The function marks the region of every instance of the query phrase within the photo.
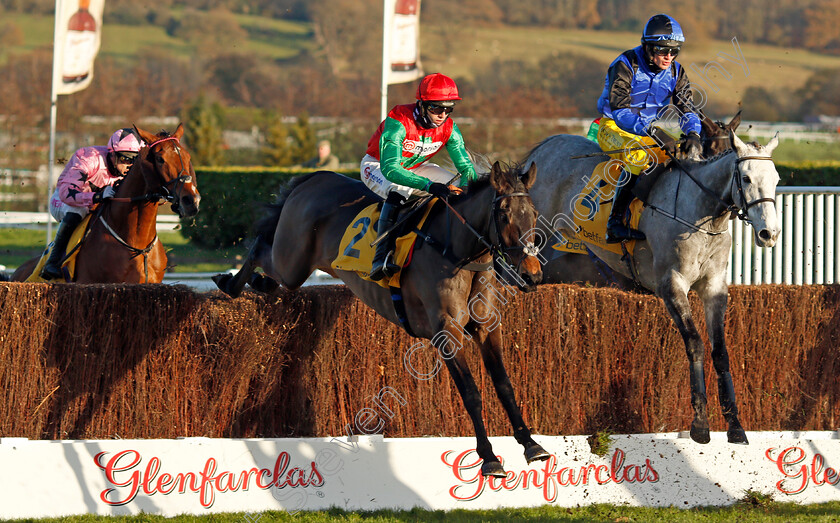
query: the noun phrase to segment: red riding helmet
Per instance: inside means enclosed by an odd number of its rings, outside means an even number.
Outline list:
[[[449,106],[454,105],[455,101],[461,100],[455,82],[449,77],[439,73],[434,73],[424,77],[420,83],[417,90],[416,97],[419,101],[428,102],[432,101],[439,102],[450,102],[447,104],[439,104]]]

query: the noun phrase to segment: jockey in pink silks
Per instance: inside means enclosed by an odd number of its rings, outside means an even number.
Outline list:
[[[105,146],[91,146],[78,149],[67,163],[56,183],[56,188],[52,196],[49,207],[50,214],[60,222],[49,257],[41,272],[41,277],[45,279],[62,279],[61,263],[70,238],[76,227],[89,212],[91,207],[115,195],[114,184],[127,174],[144,144],[131,127],[115,131]]]

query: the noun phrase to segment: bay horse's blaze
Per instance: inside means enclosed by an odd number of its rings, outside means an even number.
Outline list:
[[[489,292],[488,286],[499,285],[492,267],[493,254],[505,260],[504,265],[521,289],[528,289],[541,280],[541,272],[532,240],[538,216],[528,192],[536,179],[536,165],[523,174],[518,168],[503,170],[496,162],[487,178],[473,183],[464,194],[434,208],[428,218],[426,232],[435,242],[424,243],[414,251],[411,264],[402,271],[401,286],[408,328],[417,337],[432,340],[445,362],[474,426],[483,475],[503,477],[505,473],[490,444],[482,417],[481,396],[461,350],[452,351],[452,347],[461,347],[466,337],[477,343],[497,394],[512,424],[514,437],[524,448],[526,461],[545,460],[550,456],[534,439],[522,416],[502,360],[502,327],[486,321],[492,308],[499,309],[501,292]],[[380,200],[360,182],[331,172],[318,172],[293,179],[256,227],[257,237],[241,269],[236,275],[224,274],[213,277],[219,288],[236,297],[247,283],[260,290],[276,288],[278,282],[291,289],[299,288],[316,268],[342,279],[355,295],[389,321],[400,324],[390,292],[377,284],[360,278],[356,273],[332,269],[331,263],[338,253],[339,245],[346,228],[363,208]],[[253,274],[256,267],[261,267],[267,276]]]
[[[160,283],[163,279],[167,262],[165,250],[157,236],[156,225],[159,207],[169,201],[180,217],[193,217],[199,210],[200,196],[190,154],[180,142],[184,129],[180,123],[173,134],[163,131],[157,134],[134,128],[146,144],[140,151],[138,158],[124,178],[116,186],[115,198],[105,201],[93,214],[89,233],[80,246],[76,261],[75,282],[80,283]],[[35,258],[22,265],[12,276],[12,281],[24,281],[31,273],[40,258]]]

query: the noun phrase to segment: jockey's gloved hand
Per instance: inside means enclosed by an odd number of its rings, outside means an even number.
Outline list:
[[[675,155],[677,148],[676,140],[672,136],[662,129],[657,127],[651,127],[648,131],[648,133],[657,143],[662,149],[671,155]]]
[[[450,186],[445,184],[435,182],[437,183],[433,183],[428,187],[427,192],[432,195],[440,198],[444,198],[448,196],[452,193]]]
[[[108,185],[101,191],[95,193],[93,197],[93,203],[99,203],[104,200],[109,199],[114,197],[116,192],[113,186]]]
[[[702,144],[700,136],[697,132],[692,131],[686,136],[685,140],[682,145],[682,149],[688,157],[698,156],[702,154]]]

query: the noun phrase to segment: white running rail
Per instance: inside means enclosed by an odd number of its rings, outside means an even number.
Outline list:
[[[782,227],[779,239],[772,249],[764,249],[756,247],[753,240],[753,229],[741,220],[731,220],[730,226],[733,242],[727,274],[727,281],[732,284],[760,284],[764,283],[805,284],[830,284],[840,282],[840,259],[837,255],[837,250],[840,245],[840,187],[778,187],[776,198],[776,206]]]

